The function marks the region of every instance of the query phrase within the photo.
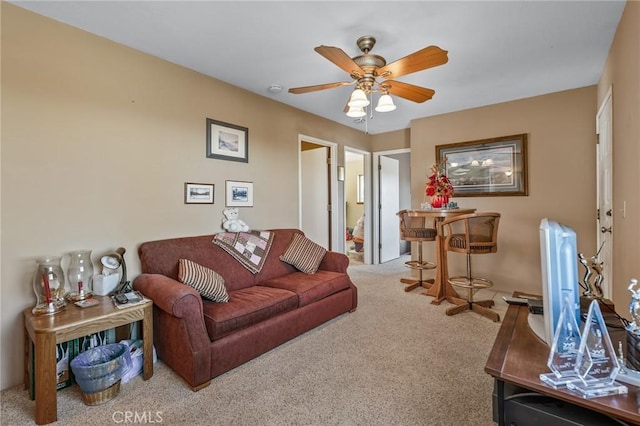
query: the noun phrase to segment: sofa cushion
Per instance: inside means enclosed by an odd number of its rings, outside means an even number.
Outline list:
[[[296,267],[299,270],[307,274],[314,274],[317,270],[327,250],[323,247],[317,244],[301,234],[294,234],[292,239],[289,245],[285,251],[280,257],[281,260]]]
[[[306,274],[302,272],[296,272],[262,282],[259,285],[283,289],[296,293],[299,299],[299,305],[304,306],[312,303],[338,292],[350,288],[350,281],[348,275],[343,273],[319,270],[314,274]]]
[[[229,291],[229,303],[220,304],[203,301],[203,310],[205,323],[211,341],[219,339],[233,332],[260,322],[277,315],[294,309],[298,307],[298,298],[295,293],[284,289],[259,286],[253,286],[237,290]]]
[[[224,278],[214,271],[187,259],[179,259],[178,272],[178,277],[179,281],[195,289],[205,298],[215,302],[228,302],[229,298],[227,291],[224,285]]]

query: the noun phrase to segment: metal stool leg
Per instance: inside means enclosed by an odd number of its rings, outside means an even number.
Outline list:
[[[430,288],[433,284],[434,280],[432,279],[425,280],[423,276],[423,271],[426,270],[435,269],[436,265],[431,262],[424,262],[423,257],[423,241],[417,241],[418,247],[418,260],[405,262],[405,265],[411,269],[418,270],[418,279],[408,278],[401,278],[402,283],[409,284],[404,288],[405,292],[409,292],[419,287]]]
[[[495,304],[493,300],[474,301],[474,296],[475,292],[480,289],[493,287],[493,283],[487,279],[479,277],[473,277],[471,269],[471,255],[467,253],[467,273],[466,277],[451,277],[448,282],[455,286],[462,287],[467,289],[467,296],[466,300],[462,299],[454,299],[453,301],[456,306],[446,309],[446,315],[451,316],[467,310],[473,311],[490,319],[495,322],[500,322],[500,315],[488,308]]]

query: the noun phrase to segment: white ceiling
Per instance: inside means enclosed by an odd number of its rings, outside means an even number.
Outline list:
[[[258,1],[10,1],[19,6],[289,105],[373,134],[407,128],[413,119],[596,84],[600,76],[624,6],[624,0],[597,1]],[[345,72],[313,50],[318,45],[337,46],[353,57],[360,54],[355,42],[361,35],[373,35],[378,41],[372,52],[382,56],[390,63],[429,45],[436,45],[448,51],[448,64],[397,78],[401,81],[434,89],[436,93],[432,100],[419,104],[395,97],[396,110],[388,113],[374,113],[364,124],[344,115],[343,108],[353,87],[349,86],[296,95],[287,92],[288,88],[352,80]],[[284,87],[281,93],[270,93],[268,89],[273,83]]]

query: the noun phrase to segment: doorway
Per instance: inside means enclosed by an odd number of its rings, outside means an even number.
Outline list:
[[[338,217],[337,210],[331,206],[337,206],[338,194],[336,189],[337,185],[337,173],[336,160],[337,144],[303,135],[299,135],[299,227],[308,238],[329,250],[340,251],[344,249],[343,239],[338,232]]]
[[[597,231],[598,262],[603,263],[604,267],[602,272],[604,285],[602,289],[604,297],[612,298],[613,263],[613,231],[612,188],[612,91],[610,87],[599,109],[596,119],[596,132],[598,136],[597,155],[597,206],[598,212]],[[623,206],[623,219],[627,213]]]
[[[355,264],[359,263],[370,264],[372,247],[371,240],[372,233],[370,207],[371,192],[370,187],[371,168],[370,163],[371,157],[370,153],[345,146],[344,153],[344,166],[345,170],[344,183],[344,212],[345,234],[345,252]]]
[[[372,205],[378,207],[373,209],[373,233],[372,244],[375,249],[373,253],[373,264],[382,263],[396,258],[401,254],[410,253],[411,245],[399,239],[399,220],[396,214],[399,210],[411,208],[411,184],[410,149],[399,149],[401,150],[381,151],[373,154],[373,190]],[[391,172],[382,172],[383,164],[387,164],[387,169],[391,168]]]

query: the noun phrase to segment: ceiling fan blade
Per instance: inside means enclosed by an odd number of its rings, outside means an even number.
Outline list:
[[[429,46],[427,47],[378,69],[377,75],[384,78],[389,77],[397,78],[398,77],[444,64],[448,62],[447,51],[443,50],[436,46]]]
[[[334,83],[330,83],[318,85],[301,87],[291,88],[287,92],[295,94],[300,94],[329,89],[349,85],[353,84],[353,82],[336,82]]]
[[[313,49],[316,50],[315,51],[351,75],[359,77],[363,76],[365,73],[342,49],[335,47],[322,45]]]
[[[414,102],[421,103],[431,99],[436,92],[432,89],[426,88],[402,82],[390,80],[386,80],[380,85],[387,90],[389,94],[391,94],[410,100]]]

